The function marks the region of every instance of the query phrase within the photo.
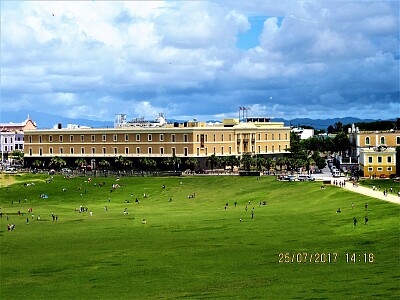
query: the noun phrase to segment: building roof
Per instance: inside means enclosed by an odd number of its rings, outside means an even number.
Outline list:
[[[25,121],[18,123],[12,123],[14,122],[6,123],[0,123],[0,131],[6,131],[21,130],[36,129],[37,127],[36,123],[31,120],[28,115],[28,117]]]

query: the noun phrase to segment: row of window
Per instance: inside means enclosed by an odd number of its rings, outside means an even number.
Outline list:
[[[377,163],[382,164],[383,162],[383,157],[381,156],[377,156]],[[386,162],[388,163],[392,163],[393,159],[392,161],[392,156],[387,156],[387,158],[386,156],[387,160]],[[371,164],[373,163],[373,156],[368,156],[368,163]]]
[[[365,145],[371,145],[371,139],[368,135],[365,139]],[[380,144],[382,145],[386,145],[386,139],[383,135],[381,138],[380,136]],[[400,136],[397,136],[396,139],[396,144],[399,145],[400,145]]]
[[[197,142],[208,142],[208,134],[197,134]],[[241,138],[246,139],[250,138],[250,134],[237,134],[237,138],[239,139]],[[269,137],[273,140],[275,140],[275,135],[273,132],[270,136],[266,132],[265,136],[265,140],[268,140]],[[153,141],[153,134],[147,134],[147,141],[149,142]],[[188,134],[183,134],[183,142],[189,142]],[[176,142],[176,135],[171,133],[171,142]],[[136,134],[136,141],[139,142],[141,141],[141,134]],[[162,142],[164,141],[164,134],[159,134],[159,141]],[[118,141],[118,135],[114,133],[113,137],[113,141],[116,142]],[[125,134],[124,142],[129,142],[129,134]],[[70,135],[69,141],[74,143],[75,135]],[[80,142],[85,142],[85,135],[80,135]],[[96,135],[91,135],[91,141],[96,143]],[[107,141],[107,135],[103,134],[102,139],[103,142]],[[59,134],[59,142],[63,142],[64,136]],[[212,137],[214,142],[217,141],[217,135],[214,133]],[[232,141],[232,134],[228,134],[228,141]],[[53,142],[53,136],[49,134],[49,142]],[[255,141],[256,134],[251,134],[251,139]],[[224,140],[224,133],[220,136],[222,143]],[[42,136],[39,136],[39,143],[43,142]],[[258,140],[261,140],[261,134],[257,134]],[[285,133],[285,140],[289,139],[288,138],[288,133]],[[278,136],[278,140],[281,140],[281,135],[279,132]],[[29,142],[32,143],[32,136],[29,137]]]
[[[71,146],[69,153],[70,154],[75,154],[75,148]],[[59,154],[61,155],[65,154],[63,147],[59,148]],[[159,150],[159,154],[163,155],[164,153],[164,148],[160,146]],[[107,150],[105,146],[104,148],[103,146],[101,154],[107,154]],[[114,147],[113,149],[113,153],[111,154],[119,154],[118,152],[118,148]],[[136,150],[136,154],[141,154],[141,148],[137,146]],[[148,151],[147,154],[153,154],[152,147],[148,147]],[[81,149],[80,154],[85,154],[85,148],[81,146],[80,151]],[[96,148],[91,148],[91,153],[89,154],[96,154]],[[43,149],[39,147],[39,155],[42,156],[43,154]],[[49,148],[49,154],[52,155],[54,154],[53,148]],[[29,148],[29,155],[33,156],[33,152],[32,148]],[[188,155],[188,148],[184,148],[184,155]],[[175,155],[176,153],[176,148],[172,147],[172,154]],[[125,149],[125,154],[131,154],[129,153],[129,149],[127,146]]]
[[[13,145],[5,145],[2,147],[3,151],[9,152],[7,151],[21,150],[22,152],[23,148],[23,144],[15,144],[15,149]]]
[[[375,171],[381,172],[383,171],[383,167],[377,167],[377,170]],[[373,172],[374,170],[374,168],[372,167],[368,167],[368,172]],[[388,167],[387,166],[386,171],[390,172],[392,171],[392,167]]]
[[[8,143],[12,144],[13,142],[13,137],[9,137],[8,139],[8,137],[4,137],[3,141],[5,144]],[[16,136],[15,141],[23,141],[23,137],[17,137]],[[9,139],[10,141],[7,140]]]
[[[171,134],[171,142],[176,142],[176,138],[175,134]],[[141,141],[141,134],[136,134],[136,141],[139,142]],[[159,141],[162,142],[164,141],[164,134],[159,134]],[[148,134],[147,139],[150,143],[153,139],[152,134]],[[113,141],[116,142],[118,141],[118,135],[114,133],[113,137]],[[75,135],[70,135],[70,139],[68,140],[73,143],[75,139]],[[107,141],[107,135],[102,134],[102,140],[103,142]],[[80,135],[80,142],[84,142],[85,140],[85,135]],[[92,142],[96,142],[96,135],[91,135],[91,140]],[[184,142],[188,142],[188,135],[184,133]],[[63,135],[59,135],[59,142],[63,142],[64,137]],[[125,134],[125,142],[129,141],[129,134]],[[53,142],[53,136],[49,134],[49,142]],[[42,136],[39,136],[39,143],[43,142]],[[29,137],[29,142],[32,143],[32,136]]]
[[[220,151],[222,156],[227,154],[232,155],[232,148],[230,145],[226,154],[224,147],[221,147]],[[152,147],[147,147],[147,154],[152,155],[150,154],[155,154]],[[160,147],[157,154],[164,155],[165,151],[164,147]],[[72,155],[75,154],[75,148],[71,146],[68,153]],[[85,153],[85,148],[81,146],[80,150],[80,154],[84,155],[90,153]],[[111,154],[118,155],[118,148],[114,147]],[[101,153],[103,155],[107,154],[107,148],[103,146]],[[96,153],[96,148],[92,146],[90,154],[95,155]],[[176,148],[172,146],[171,151],[171,155],[176,155]],[[58,154],[63,155],[65,150],[60,146]],[[188,149],[189,148],[185,147],[183,153],[184,157],[188,155]],[[125,151],[124,154],[130,154],[130,147],[125,147]],[[137,146],[135,154],[141,154],[141,148]],[[52,155],[55,154],[52,148],[50,146],[48,154]],[[29,155],[32,156],[33,154],[33,149],[29,147]],[[39,155],[42,156],[43,154],[43,149],[39,147]],[[205,155],[208,155],[208,149],[207,147],[203,149]],[[200,156],[200,152],[201,148],[196,149],[197,156]],[[276,146],[272,145],[271,152],[275,152],[275,147]],[[278,152],[282,151],[281,145],[278,145]],[[261,153],[261,146],[258,146],[258,153]],[[265,152],[268,153],[268,146],[265,146]],[[216,154],[216,147],[213,147],[213,153]],[[237,153],[241,153],[239,147],[237,147]],[[253,153],[255,151],[254,146],[251,149]],[[285,152],[287,149],[287,145],[285,145]]]

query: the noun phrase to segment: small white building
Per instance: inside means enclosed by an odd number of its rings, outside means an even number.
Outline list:
[[[310,138],[314,136],[314,129],[304,129],[300,127],[295,127],[297,128],[292,128],[291,131],[295,133],[299,138],[303,140],[306,139]]]

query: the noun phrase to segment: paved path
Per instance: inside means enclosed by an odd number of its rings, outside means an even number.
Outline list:
[[[398,204],[400,204],[400,197],[394,194],[390,194],[390,193],[386,196],[383,195],[383,191],[375,191],[370,188],[358,185],[359,186],[353,186],[353,182],[347,181],[344,186],[345,189],[358,193],[362,194],[382,200],[387,201]],[[337,181],[345,182],[343,181],[345,180],[341,179]],[[334,180],[335,179],[332,179],[332,185]]]

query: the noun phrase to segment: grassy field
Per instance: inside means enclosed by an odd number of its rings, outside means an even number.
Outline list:
[[[400,295],[400,247],[399,206],[357,194],[332,186],[321,189],[319,182],[277,182],[274,177],[230,177],[214,176],[173,178],[96,178],[91,183],[84,177],[68,179],[56,175],[49,183],[50,176],[41,175],[9,176],[1,177],[0,204],[2,215],[0,222],[0,299],[206,299],[398,299]],[[75,210],[81,206],[88,207],[88,212],[80,213]],[[7,231],[7,223],[17,225],[13,231]],[[363,225],[366,214],[369,218],[369,225]],[[353,217],[357,217],[358,224],[353,228]],[[369,205],[367,212],[364,207],[366,201]],[[118,184],[118,188],[112,189],[112,184]],[[339,207],[343,213],[335,213]],[[48,198],[39,198],[44,193]],[[52,214],[58,217],[53,221]]]

